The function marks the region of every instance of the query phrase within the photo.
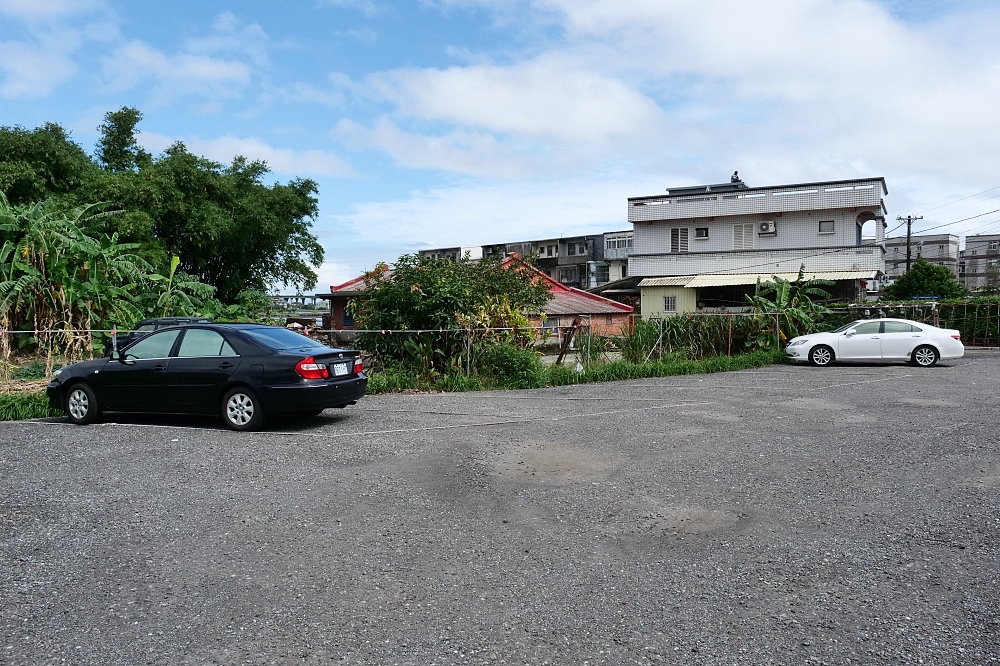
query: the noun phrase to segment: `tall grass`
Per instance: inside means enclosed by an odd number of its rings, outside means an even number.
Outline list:
[[[621,352],[624,360],[634,364],[638,364],[680,353],[695,359],[740,354],[755,350],[768,342],[773,342],[774,324],[773,318],[761,316],[733,315],[729,316],[677,315],[660,319],[637,320],[632,327],[622,335],[615,338],[615,343]]]
[[[0,394],[0,421],[7,421],[28,419],[62,415],[62,411],[50,408],[46,394],[42,392],[35,393],[27,392]]]

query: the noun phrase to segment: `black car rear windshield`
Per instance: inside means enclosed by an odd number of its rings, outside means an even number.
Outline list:
[[[243,328],[242,332],[262,344],[274,350],[317,348],[322,349],[326,346],[303,335],[287,329],[273,327]]]

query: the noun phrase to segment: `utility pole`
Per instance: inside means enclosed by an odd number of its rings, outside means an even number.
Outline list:
[[[906,262],[906,272],[910,271],[911,263],[911,250],[912,222],[923,219],[923,216],[917,216],[909,215],[904,218],[900,216],[897,216],[897,221],[905,221],[907,225]]]

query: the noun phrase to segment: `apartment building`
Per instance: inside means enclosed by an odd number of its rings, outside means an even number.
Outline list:
[[[793,280],[802,265],[808,276],[833,280],[836,284],[829,289],[834,298],[851,299],[865,294],[870,283],[885,273],[884,241],[887,189],[884,177],[748,188],[743,182],[668,189],[667,194],[628,198],[628,220],[634,224],[634,248],[629,260],[630,276],[641,276],[641,312],[650,315],[743,308],[758,279],[765,281],[776,275]]]
[[[997,267],[1000,260],[1000,234],[977,234],[965,236],[965,249],[959,254],[959,262],[958,279],[971,291],[976,291],[988,287],[996,289],[998,285]]]
[[[921,257],[937,265],[947,266],[958,279],[959,275],[960,241],[958,236],[950,234],[925,234],[921,235],[912,235],[910,240],[911,262]],[[906,271],[906,249],[907,241],[906,236],[886,238],[885,243],[886,254],[885,259],[885,277],[882,281],[883,285],[891,284]]]
[[[491,256],[508,256],[514,254],[524,257],[534,256],[537,267],[553,279],[567,286],[584,289],[593,288],[625,277],[628,273],[627,263],[633,248],[633,232],[629,230],[601,234],[583,235],[495,244],[471,247],[432,249],[419,251],[421,255],[433,258],[448,258],[456,260],[464,256],[473,259]]]

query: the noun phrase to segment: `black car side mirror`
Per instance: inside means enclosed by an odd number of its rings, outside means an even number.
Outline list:
[[[121,360],[121,358],[120,353],[116,350],[112,350],[109,354],[109,359],[112,360]]]

